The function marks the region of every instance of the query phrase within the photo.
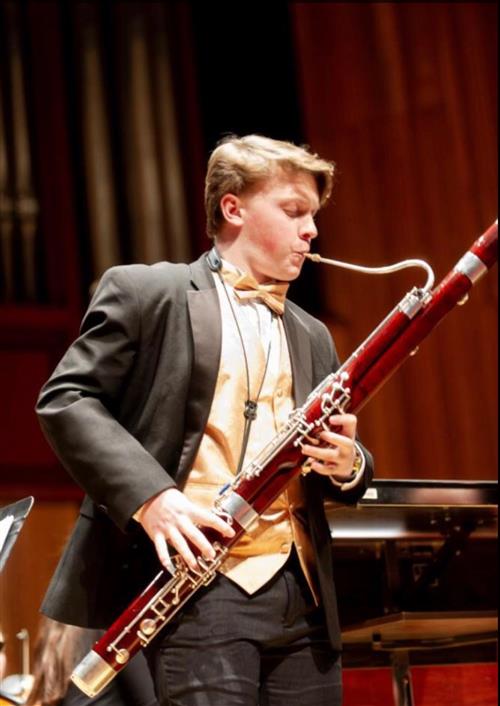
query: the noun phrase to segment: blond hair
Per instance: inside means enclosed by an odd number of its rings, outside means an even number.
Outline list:
[[[318,189],[321,208],[326,204],[332,191],[335,168],[334,163],[322,159],[305,145],[298,146],[290,142],[277,140],[258,135],[249,135],[242,137],[231,135],[222,139],[212,153],[208,163],[205,185],[205,206],[207,221],[207,232],[210,237],[215,237],[224,219],[220,207],[221,198],[228,193],[238,195],[258,182],[276,175],[281,170],[294,173],[306,172],[312,175],[315,179]]]
[[[28,699],[28,706],[58,706],[66,694],[70,681],[70,676],[78,662],[82,659],[92,644],[100,636],[97,631],[92,631],[79,627],[63,624],[42,616],[39,633],[35,647],[34,664],[34,683]]]

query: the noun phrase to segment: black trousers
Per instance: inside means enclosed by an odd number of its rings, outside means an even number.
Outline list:
[[[341,706],[342,696],[340,655],[333,651],[328,639],[321,609],[316,608],[296,558],[294,554],[285,566],[260,592],[250,596],[223,576],[218,576],[210,586],[202,590],[174,621],[170,623],[149,648],[148,655],[160,706]]]

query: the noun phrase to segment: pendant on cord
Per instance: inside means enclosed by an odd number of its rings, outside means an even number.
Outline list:
[[[251,400],[247,400],[245,403],[244,415],[246,419],[251,420],[255,420],[257,416],[257,403]]]

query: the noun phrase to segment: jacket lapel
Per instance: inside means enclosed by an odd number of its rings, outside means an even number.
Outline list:
[[[288,343],[292,369],[294,390],[295,406],[301,406],[313,387],[313,376],[312,359],[310,337],[310,332],[289,303],[287,302],[283,319],[284,326]]]
[[[188,313],[190,321],[193,343],[193,361],[186,414],[186,435],[180,460],[178,481],[182,484],[195,458],[208,418],[215,389],[220,362],[222,329],[219,301],[212,274],[206,262],[206,258],[203,256],[190,266],[192,289],[187,292]]]

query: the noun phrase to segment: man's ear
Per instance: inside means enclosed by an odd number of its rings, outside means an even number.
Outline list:
[[[233,194],[227,193],[221,198],[220,207],[221,212],[226,222],[234,226],[239,227],[243,224],[241,209],[242,205],[239,197]]]

